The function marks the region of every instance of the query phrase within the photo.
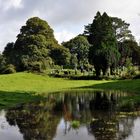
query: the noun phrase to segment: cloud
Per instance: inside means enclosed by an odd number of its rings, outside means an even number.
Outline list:
[[[21,5],[22,0],[3,0],[5,1],[1,0],[0,0],[0,4],[1,10],[6,11],[9,9],[14,7],[15,8],[22,8],[22,3]]]
[[[97,11],[106,12],[111,16],[119,17],[123,19],[127,22],[131,24],[130,28],[135,36],[136,36],[138,40],[140,36],[140,27],[139,29],[140,18],[139,14],[140,12],[139,8],[140,2],[139,0],[88,0],[68,0],[70,1],[62,0],[9,0],[0,0],[0,14],[1,12],[0,21],[0,50],[2,50],[5,45],[10,41],[15,41],[16,37],[19,32],[21,26],[24,25],[27,19],[34,16],[38,16],[43,19],[47,21],[54,30],[56,38],[57,38],[59,42],[63,41],[64,40],[65,41],[78,34],[82,33],[84,29],[84,25],[91,23]]]
[[[12,7],[17,8],[22,8],[22,0],[8,0],[7,7],[8,9]]]
[[[64,42],[62,41],[67,41],[71,39],[72,38],[73,38],[77,35],[73,33],[65,30],[62,30],[64,31],[54,33],[54,34],[56,38],[59,42],[60,43]]]

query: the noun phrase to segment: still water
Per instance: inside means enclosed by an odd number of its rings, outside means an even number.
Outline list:
[[[60,93],[54,93],[50,94],[42,100],[26,104],[22,104],[10,109],[0,111],[0,140],[140,140],[140,102],[134,102],[133,97],[132,97],[126,93],[121,92],[107,91],[71,91],[68,92]]]

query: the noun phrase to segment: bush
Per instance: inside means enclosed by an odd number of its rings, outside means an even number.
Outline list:
[[[4,67],[6,68],[3,68],[2,74],[9,74],[16,73],[15,66],[11,64],[8,65]]]
[[[140,79],[140,74],[138,74],[135,76],[134,77],[133,79]]]
[[[33,72],[42,72],[43,71],[42,66],[43,65],[39,62],[33,62],[29,64],[28,65],[27,70]]]
[[[121,77],[124,79],[131,79],[136,76],[136,71],[134,67],[129,68],[131,69],[127,69],[126,73]]]

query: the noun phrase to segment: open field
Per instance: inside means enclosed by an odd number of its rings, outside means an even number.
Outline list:
[[[71,88],[77,88],[81,87],[90,86],[98,84],[107,83],[112,81],[108,81],[90,80],[72,80],[60,78],[56,78],[50,77],[46,75],[40,75],[29,73],[15,73],[17,74],[1,75],[0,78],[0,91],[17,92],[36,92],[40,93],[44,92],[49,93],[47,92],[52,92],[64,90]]]
[[[15,74],[5,75],[1,75],[0,78],[0,107],[2,108],[6,107],[10,107],[20,103],[27,102],[40,98],[40,96],[31,96],[33,95],[32,93],[46,94],[50,92],[54,92],[59,91],[75,88],[82,88],[87,89],[85,88],[92,89],[98,89],[117,90],[121,90],[125,91],[139,94],[140,92],[140,79],[138,80],[118,80],[120,81],[114,80],[73,80],[58,78],[53,78],[46,75],[40,75],[29,73],[17,73]]]
[[[0,91],[17,92],[36,92],[40,93],[44,92],[49,93],[47,92],[52,92],[64,90],[72,88],[80,88],[84,87],[84,88],[103,89],[107,89],[122,90],[130,92],[133,92],[140,93],[140,79],[138,80],[72,80],[60,78],[56,78],[50,77],[46,75],[40,75],[29,73],[15,73],[17,74],[1,75],[0,78]]]

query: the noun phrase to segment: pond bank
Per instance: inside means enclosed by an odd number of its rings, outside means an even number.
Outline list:
[[[86,88],[91,89],[97,90],[95,89],[106,90],[121,90],[127,92],[140,94],[140,79],[136,80],[88,80],[73,80],[58,78],[53,78],[46,75],[40,75],[29,73],[15,73],[17,74],[1,75],[0,76],[0,105],[3,109],[3,107],[8,107],[24,102],[29,102],[29,101],[37,99],[39,97],[33,96],[33,93],[39,93],[40,95],[49,93],[50,92],[64,91],[70,89],[88,89]]]
[[[131,92],[140,93],[140,79],[134,80],[72,80],[60,78],[56,78],[50,77],[46,75],[39,75],[31,73],[15,73],[17,74],[1,75],[0,76],[0,91],[17,92],[36,92],[40,93],[44,92],[48,93],[49,92],[54,92],[68,89],[75,88],[84,88],[82,87],[97,89],[106,89],[123,90],[129,92]]]

